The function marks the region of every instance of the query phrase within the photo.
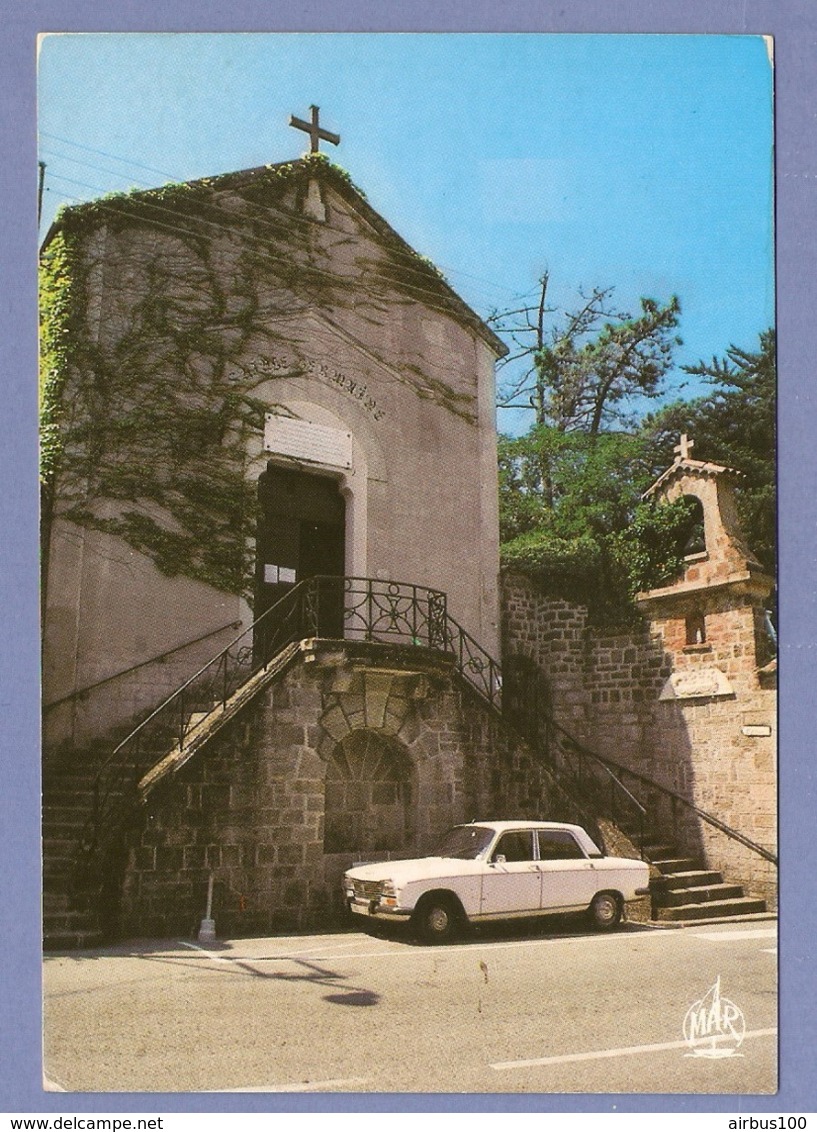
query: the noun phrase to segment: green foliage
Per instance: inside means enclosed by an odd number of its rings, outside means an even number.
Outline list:
[[[641,592],[669,584],[679,576],[684,567],[684,548],[696,515],[695,503],[686,497],[670,502],[651,503],[639,502],[634,508],[631,520],[626,528],[614,534],[612,540],[615,557],[622,563],[627,579],[628,592],[631,597]]]
[[[76,296],[80,283],[72,271],[72,265],[75,261],[74,242],[70,234],[60,233],[53,243],[40,280],[40,303],[41,307],[39,395],[40,415],[40,473],[43,484],[52,482],[58,468],[62,444],[61,426],[64,416],[63,393],[68,375],[72,335],[76,332],[79,318]]]
[[[747,475],[737,490],[741,521],[750,548],[769,572],[774,573],[775,503],[775,380],[774,332],[762,333],[757,353],[731,347],[725,358],[689,370],[712,381],[713,394],[688,403],[676,403],[646,418],[636,433],[567,431],[551,426],[534,427],[525,437],[500,439],[499,460],[502,567],[525,572],[551,593],[587,605],[591,619],[604,626],[624,622],[636,615],[633,599],[637,593],[671,583],[684,568],[683,550],[695,519],[694,505],[689,500],[642,502],[641,493],[672,463],[679,434],[684,431],[695,439],[693,457],[733,466]]]
[[[581,432],[568,433],[542,425],[521,438],[499,439],[501,556],[503,569],[525,573],[552,594],[587,605],[591,620],[604,625],[627,623],[635,618],[634,594],[667,582],[683,568],[682,550],[689,528],[691,514],[688,504],[650,505],[640,502],[640,494],[652,481],[645,444],[641,436],[610,432],[593,437]]]
[[[680,318],[680,303],[675,295],[663,305],[651,298],[641,298],[638,316],[612,308],[613,287],[596,288],[589,294],[582,293],[575,309],[560,314],[546,303],[549,275],[541,277],[539,304],[493,314],[488,321],[509,340],[510,352],[504,364],[509,364],[515,376],[502,382],[499,407],[533,408],[537,425],[550,425],[565,431],[583,430],[593,436],[614,428],[634,427],[636,420],[629,407],[633,397],[654,398],[663,393],[662,381],[672,364],[673,349],[682,342],[674,333]]]
[[[664,307],[648,297],[640,300],[641,314],[635,318],[627,316],[616,322],[606,322],[596,335],[579,342],[573,335],[560,336],[553,345],[545,345],[536,353],[535,362],[539,383],[543,391],[543,408],[547,417],[564,429],[582,428],[595,437],[606,426],[632,422],[626,403],[634,396],[653,398],[662,392],[661,383],[672,362],[672,350],[681,341],[672,333],[678,323],[680,304],[674,295]]]

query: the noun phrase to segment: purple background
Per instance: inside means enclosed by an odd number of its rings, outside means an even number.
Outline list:
[[[815,567],[814,412],[813,378],[817,308],[815,253],[817,5],[813,0],[693,0],[658,4],[653,0],[571,0],[571,4],[512,0],[402,0],[401,4],[360,0],[304,0],[292,6],[272,0],[166,0],[162,7],[125,0],[5,0],[0,27],[0,232],[0,359],[4,385],[0,423],[0,456],[3,474],[0,579],[3,617],[0,637],[0,737],[4,850],[0,864],[0,923],[2,927],[0,1111],[13,1112],[423,1111],[592,1111],[815,1112],[817,1096],[817,993],[814,811],[817,798],[812,730],[817,635]],[[778,1097],[530,1095],[358,1095],[46,1094],[41,1092],[39,864],[39,662],[37,589],[36,344],[37,161],[35,127],[36,34],[47,31],[496,31],[762,33],[775,35],[777,276],[780,411],[781,648],[780,765],[781,857],[781,1082]]]

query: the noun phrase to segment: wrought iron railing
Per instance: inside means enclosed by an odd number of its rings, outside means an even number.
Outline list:
[[[778,856],[770,850],[756,842],[691,801],[683,795],[605,757],[595,756],[599,761],[616,772],[622,778],[630,778],[643,797],[648,798],[648,809],[655,825],[681,835],[684,823],[683,814],[694,823],[700,821],[778,867]]]
[[[593,810],[597,817],[606,816],[615,824],[628,830],[640,854],[644,856],[648,819],[648,808],[627,788],[620,775],[597,754],[582,746],[548,716],[541,717],[540,742],[546,762],[567,791],[584,800]]]
[[[203,642],[211,637],[224,633],[229,629],[240,628],[241,622],[233,620],[164,651],[119,670],[92,683],[78,688],[56,700],[44,704],[42,710],[46,713],[67,702],[84,698],[89,693],[145,667],[156,664],[160,664],[176,654]]]
[[[287,661],[286,647],[307,638],[387,642],[429,648],[454,657],[454,667],[480,698],[498,712],[502,712],[502,672],[498,663],[449,615],[444,592],[411,584],[367,578],[321,576],[302,580],[267,610],[134,728],[103,763],[95,779],[93,811],[85,836],[86,849],[98,847],[103,830],[112,827],[113,810],[135,799],[139,779],[177,746],[182,749],[196,726],[219,706],[224,709],[243,684],[276,661]],[[642,854],[648,827],[663,805],[692,814],[776,865],[776,856],[681,796],[581,745],[537,703],[536,716],[509,712],[509,719],[542,754],[545,766],[561,794],[585,814],[591,811],[631,829]]]
[[[136,786],[146,772],[177,746],[181,751],[194,729],[217,707],[225,709],[237,691],[252,677],[263,670],[291,644],[309,637],[390,643],[425,647],[455,656],[455,666],[480,696],[496,709],[502,704],[500,667],[448,613],[445,592],[411,584],[370,578],[317,576],[299,582],[147,716],[117,746],[99,768],[94,784],[93,810],[84,839],[87,850],[95,848],[116,807],[135,796]]]
[[[702,822],[757,855],[777,866],[779,860],[775,854],[677,792],[607,757],[591,751],[575,739],[562,727],[549,718],[544,723],[544,742],[549,762],[569,768],[568,777],[573,779],[580,794],[591,795],[608,808],[613,820],[620,820],[638,832],[642,851],[646,834],[685,840],[684,815],[688,827],[692,828]],[[632,791],[625,784],[625,779],[631,783]]]

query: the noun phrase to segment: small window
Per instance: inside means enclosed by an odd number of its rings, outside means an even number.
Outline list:
[[[684,496],[685,501],[690,505],[690,516],[685,531],[685,541],[683,547],[683,556],[687,559],[697,559],[705,556],[707,551],[705,532],[704,510],[701,501],[695,496]]]
[[[530,831],[513,831],[503,834],[498,843],[492,858],[493,862],[501,855],[505,857],[506,862],[521,862],[533,860],[533,844]]]
[[[571,833],[565,830],[539,830],[538,834],[539,846],[539,856],[541,860],[582,859],[586,856]]]
[[[706,644],[706,627],[704,615],[699,613],[694,613],[686,618],[686,646],[702,645]]]

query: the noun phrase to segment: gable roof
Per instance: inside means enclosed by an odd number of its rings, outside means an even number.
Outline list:
[[[172,209],[185,195],[187,212],[198,196],[203,202],[206,195],[258,186],[273,189],[279,185],[282,193],[287,186],[317,178],[326,182],[374,233],[380,241],[406,260],[412,271],[420,272],[424,289],[433,296],[436,304],[458,322],[477,333],[499,358],[508,354],[508,347],[476,312],[461,298],[429,260],[417,253],[367,201],[364,194],[352,181],[346,172],[319,153],[290,161],[196,179],[179,184],[112,195],[65,208],[52,223],[43,243],[43,251],[59,231],[73,221],[115,213],[128,218],[128,204],[142,206],[138,215],[131,213],[132,219],[161,228],[170,226],[169,222],[151,218],[142,210],[152,205]]]
[[[706,477],[715,477],[723,475],[732,480],[741,480],[746,478],[745,473],[741,472],[736,469],[710,462],[688,458],[676,458],[675,462],[655,480],[653,484],[643,493],[641,499],[646,500],[658,492],[661,488],[665,488],[675,479],[689,473]]]

